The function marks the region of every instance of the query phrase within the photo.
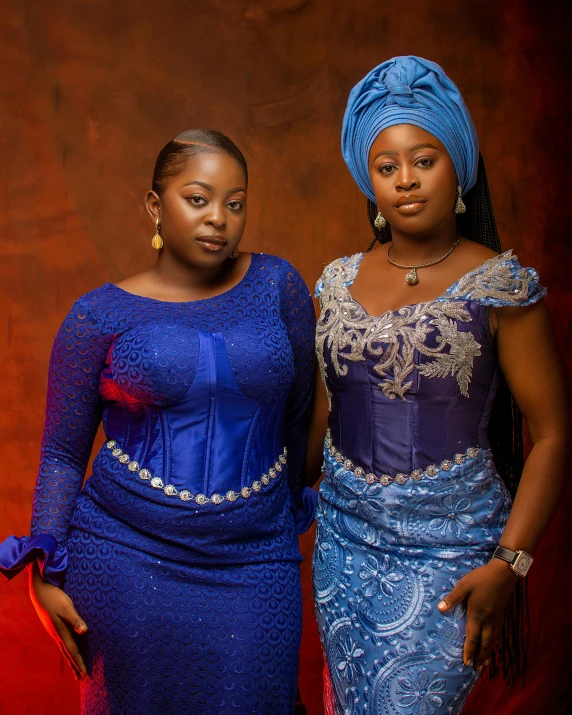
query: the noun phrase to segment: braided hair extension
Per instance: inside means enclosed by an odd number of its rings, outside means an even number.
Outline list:
[[[489,425],[488,434],[494,461],[497,471],[513,499],[516,493],[524,465],[524,456],[522,415],[505,380],[501,377]],[[520,577],[506,607],[502,631],[493,651],[487,673],[489,679],[495,679],[500,673],[509,684],[525,676],[529,635],[529,614],[527,580]],[[502,251],[493,211],[484,163],[480,154],[476,185],[462,198],[467,208],[466,213],[457,216],[457,225],[460,235],[492,249],[498,253]],[[377,241],[382,244],[391,241],[391,228],[388,223],[383,229],[376,228],[374,222],[377,215],[377,206],[368,199],[367,206],[368,219],[375,237],[367,250],[371,250]]]

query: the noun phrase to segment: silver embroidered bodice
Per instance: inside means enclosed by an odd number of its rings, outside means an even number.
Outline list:
[[[329,426],[333,443],[345,456],[375,473],[410,472],[447,459],[472,447],[488,447],[487,427],[498,382],[498,370],[495,345],[489,326],[489,306],[527,306],[540,300],[545,293],[534,270],[522,267],[509,251],[487,261],[465,275],[435,300],[405,306],[373,317],[351,295],[350,288],[357,274],[363,254],[337,259],[326,267],[316,289],[321,309],[316,336],[317,357],[330,402]]]

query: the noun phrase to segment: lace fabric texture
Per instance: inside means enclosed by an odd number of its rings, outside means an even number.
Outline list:
[[[56,335],[50,363],[46,418],[30,533],[50,535],[69,551],[65,588],[90,629],[80,643],[91,675],[82,685],[82,711],[85,715],[145,713],[291,713],[295,697],[301,620],[298,547],[295,518],[295,504],[309,501],[299,496],[314,368],[313,340],[315,320],[311,298],[299,274],[283,259],[256,253],[244,279],[230,291],[214,298],[185,303],[169,303],[138,297],[108,284],[78,299]],[[139,480],[104,447],[95,460],[93,474],[81,488],[96,430],[102,419],[108,438],[117,440],[143,466],[195,494],[236,491],[264,475],[286,447],[289,465],[263,491],[231,503],[197,505],[177,500]]]
[[[468,273],[436,299],[372,317],[352,298],[349,289],[357,274],[363,254],[337,260],[327,266],[316,288],[321,306],[316,342],[319,365],[330,396],[330,435],[325,447],[324,474],[316,517],[318,524],[313,564],[316,613],[329,676],[327,711],[337,715],[440,715],[459,713],[477,677],[462,661],[465,615],[462,605],[446,615],[439,612],[436,605],[464,574],[489,560],[503,530],[512,503],[494,467],[487,440],[487,427],[498,378],[496,350],[488,325],[488,307],[523,307],[539,301],[545,293],[534,270],[522,267],[509,250]]]

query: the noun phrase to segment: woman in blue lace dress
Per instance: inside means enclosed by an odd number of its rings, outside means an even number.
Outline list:
[[[317,514],[318,526],[314,559],[315,607],[326,661],[326,710],[337,715],[441,715],[459,713],[472,686],[486,665],[513,677],[522,672],[527,642],[518,623],[527,619],[522,584],[534,550],[555,509],[562,481],[567,433],[563,375],[536,271],[522,267],[511,251],[501,253],[474,125],[457,89],[438,65],[416,57],[397,57],[373,69],[351,92],[344,120],[342,147],[350,172],[366,196],[375,239],[369,252],[338,259],[327,266],[316,288],[321,308],[317,329],[318,358],[329,399],[329,426]],[[522,472],[522,436],[511,392],[528,421],[533,447]],[[523,471],[513,507],[510,502]],[[506,603],[510,617],[503,621]],[[502,631],[498,649],[492,649]]]
[[[300,555],[297,536],[312,523],[312,494],[299,489],[306,445],[306,419],[313,388],[315,318],[310,295],[297,271],[282,258],[237,251],[246,221],[247,170],[244,157],[230,140],[217,132],[196,130],[181,134],[160,152],[146,204],[157,230],[152,242],[159,255],[155,268],[116,285],[107,284],[78,299],[57,333],[50,364],[47,412],[30,537],[8,539],[0,547],[0,569],[9,578],[31,564],[31,594],[40,616],[80,679],[84,715],[290,714],[294,708],[301,627]],[[106,440],[82,489],[82,481],[99,422],[103,421]]]

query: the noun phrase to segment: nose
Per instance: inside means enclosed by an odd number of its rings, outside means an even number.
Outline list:
[[[420,183],[415,174],[414,167],[408,166],[403,166],[398,173],[396,180],[396,191],[403,191],[407,192],[419,187]]]
[[[226,225],[226,216],[224,206],[214,201],[208,205],[209,210],[206,212],[204,221],[206,225],[208,225],[219,230],[223,229]]]

